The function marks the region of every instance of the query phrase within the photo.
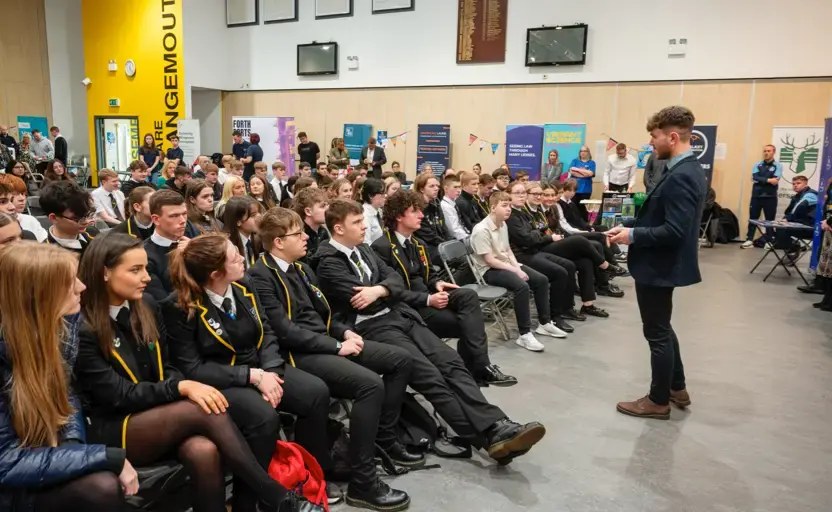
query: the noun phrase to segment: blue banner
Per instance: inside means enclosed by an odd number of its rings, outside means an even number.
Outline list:
[[[46,117],[26,116],[18,116],[17,118],[18,140],[22,138],[23,134],[27,133],[31,135],[33,130],[39,130],[44,138],[50,138],[48,121]]]
[[[816,218],[813,242],[813,249],[810,264],[810,270],[816,271],[821,250],[823,237],[823,232],[820,226],[821,222],[825,219],[827,213],[826,208],[826,192],[828,185],[832,179],[832,143],[832,118],[826,118],[824,125],[824,141],[822,150],[820,174],[818,189],[818,200]]]
[[[545,128],[543,152],[541,160],[545,166],[548,161],[549,152],[555,149],[558,153],[559,160],[563,165],[563,173],[568,173],[569,169],[569,165],[573,159],[578,158],[581,146],[585,145],[586,129],[586,125],[582,123],[580,124],[546,124]]]
[[[543,141],[544,129],[543,125],[506,125],[506,162],[509,166],[513,177],[520,170],[528,172],[531,182],[540,180],[541,164],[541,156]]]
[[[691,140],[691,148],[694,154],[699,160],[700,164],[704,170],[707,184],[710,187],[712,183],[712,178],[714,162],[717,131],[717,125],[696,125],[692,131]]]
[[[345,147],[349,153],[350,160],[357,162],[360,158],[362,148],[367,145],[367,141],[371,137],[372,125],[366,124],[344,124],[344,137]]]
[[[421,173],[424,166],[429,164],[433,169],[435,176],[440,176],[450,164],[450,125],[435,124],[425,125],[419,124],[417,134],[417,172]]]

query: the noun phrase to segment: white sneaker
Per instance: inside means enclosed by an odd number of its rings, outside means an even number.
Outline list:
[[[742,249],[746,249],[751,248],[754,246],[753,241],[749,241],[747,240],[740,246]]]
[[[567,333],[563,331],[556,326],[550,321],[549,323],[545,324],[540,324],[535,332],[542,335],[558,338],[567,338]]]
[[[544,345],[539,342],[534,336],[533,334],[529,332],[520,336],[516,341],[516,344],[530,351],[539,352],[544,350]]]

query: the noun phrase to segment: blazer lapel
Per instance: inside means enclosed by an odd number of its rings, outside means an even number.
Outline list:
[[[262,321],[260,317],[256,300],[255,295],[244,286],[236,282],[232,284],[233,293],[238,303],[238,309],[237,314],[240,315],[239,306],[241,305],[245,305],[244,309],[251,319],[259,328],[259,338],[256,346],[258,350],[261,346],[264,338],[264,331]]]
[[[199,318],[201,322],[210,335],[219,343],[229,349],[233,354],[231,364],[233,366],[236,360],[236,351],[231,342],[224,328],[220,319],[220,313],[207,296],[205,294],[202,298],[197,300],[196,305],[199,312]]]
[[[127,337],[122,333],[130,332],[130,325],[125,326],[111,319],[111,326],[113,327],[114,335],[110,354],[121,367],[134,384],[140,383],[137,377],[139,375],[138,371],[134,371],[138,366],[134,356],[133,350]]]

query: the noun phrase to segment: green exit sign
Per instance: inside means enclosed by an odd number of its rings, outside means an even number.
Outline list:
[[[108,101],[109,107],[120,107],[120,100],[117,98],[110,98]]]

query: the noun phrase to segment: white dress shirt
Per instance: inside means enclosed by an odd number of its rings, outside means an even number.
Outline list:
[[[121,218],[123,220],[127,219],[124,210],[125,196],[121,191],[117,189],[112,192],[108,192],[103,187],[99,187],[91,193],[95,206],[96,214],[100,214],[102,211],[105,212],[115,219]],[[114,198],[118,208],[118,216],[113,208],[110,195]]]
[[[570,234],[576,234],[582,231],[574,227],[566,220],[562,206],[560,204],[556,204],[557,210],[558,210],[559,224],[561,228],[565,233]]]
[[[636,179],[637,161],[632,155],[628,154],[623,158],[619,158],[617,153],[608,157],[603,177],[603,182],[605,186],[612,184],[621,186],[626,185],[630,188],[634,187]]]
[[[363,271],[367,276],[370,281],[372,277],[372,271],[363,258],[360,252],[355,248],[350,249],[334,239],[329,239],[328,242],[337,250],[347,255],[349,263],[356,270],[356,275],[360,275]],[[374,315],[365,315],[357,314],[355,322],[356,325],[366,320],[381,316],[390,312],[390,308],[385,308]],[[351,258],[353,252],[357,254],[361,267],[359,268]]]
[[[288,180],[279,180],[275,178],[271,180],[270,184],[272,188],[277,199],[278,205],[286,198],[282,197],[281,190],[282,192],[282,187],[284,188],[288,186]],[[288,188],[286,188],[286,189],[288,193]]]
[[[272,259],[284,273],[287,272],[291,264],[277,257],[272,254],[268,254]]]
[[[47,238],[48,234],[46,230],[35,217],[27,214],[17,214],[17,220],[22,230],[28,231],[35,235],[38,242],[41,243]]]
[[[382,212],[366,202],[363,206],[365,225],[366,229],[364,243],[371,244],[377,239],[383,236],[383,229],[379,220],[380,213]]]
[[[462,240],[468,237],[470,234],[462,223],[459,217],[459,212],[454,201],[445,195],[440,204],[441,208],[443,212],[447,227],[449,231],[455,239]]]
[[[366,158],[370,160],[371,164],[370,164],[371,166],[373,161],[374,163],[374,158],[375,148],[371,149],[368,145],[367,152],[367,154]]]
[[[220,311],[224,311],[223,307],[223,303],[226,298],[231,299],[231,304],[232,314],[236,315],[236,302],[233,296],[232,286],[230,284],[223,295],[217,294],[210,290],[206,288],[205,290],[210,300]]]

